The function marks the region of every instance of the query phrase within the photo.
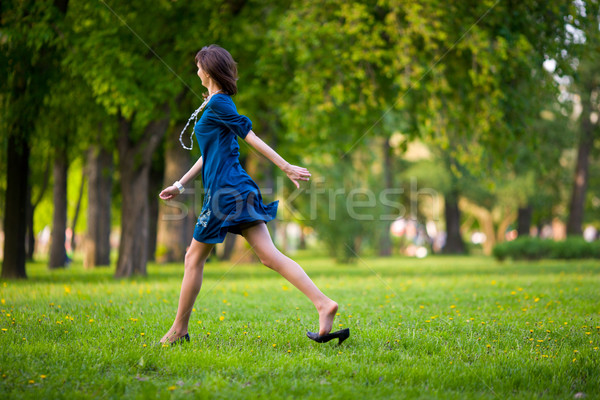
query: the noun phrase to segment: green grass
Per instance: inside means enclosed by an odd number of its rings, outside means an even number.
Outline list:
[[[175,314],[183,265],[149,266],[149,277],[117,281],[112,278],[113,268],[84,271],[79,263],[64,271],[49,272],[42,263],[28,265],[29,280],[0,283],[0,351],[0,398],[229,398],[456,398],[572,398],[581,391],[590,399],[600,396],[600,271],[598,261],[503,263],[482,257],[432,257],[422,260],[402,258],[360,260],[354,265],[335,265],[328,259],[305,255],[296,257],[321,289],[341,305],[335,325],[351,328],[351,337],[343,345],[314,343],[305,337],[306,330],[317,330],[317,315],[307,299],[276,273],[258,265],[238,265],[230,270],[231,264],[211,262],[205,267],[205,281],[190,322],[191,342],[182,346],[162,347],[155,345],[169,327]]]

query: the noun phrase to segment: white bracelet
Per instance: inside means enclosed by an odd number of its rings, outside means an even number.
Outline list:
[[[180,194],[184,192],[185,190],[185,189],[182,184],[178,181],[175,181],[173,185],[174,186],[178,189]]]

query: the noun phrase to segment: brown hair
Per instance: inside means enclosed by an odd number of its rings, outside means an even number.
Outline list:
[[[237,86],[236,82],[238,78],[237,71],[237,64],[229,52],[223,48],[215,44],[211,44],[202,48],[197,54],[195,58],[196,64],[200,64],[201,68],[214,80],[218,83],[221,88],[222,92],[234,96],[237,92]]]

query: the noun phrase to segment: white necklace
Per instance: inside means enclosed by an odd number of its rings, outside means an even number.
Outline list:
[[[194,126],[195,126],[197,119],[198,114],[203,110],[213,95],[222,91],[218,90],[208,96],[203,102],[198,109],[197,109],[192,113],[185,126],[180,134],[179,140],[183,148],[187,150],[193,150],[193,141],[194,129],[193,127],[190,136],[190,147],[187,147],[184,143],[182,138],[191,121],[194,120]]]

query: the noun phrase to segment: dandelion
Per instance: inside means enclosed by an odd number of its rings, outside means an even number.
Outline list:
[[[148,346],[145,344],[143,344],[144,349],[146,347]]]
[[[451,305],[450,308],[453,309],[457,307],[455,305]]]
[[[3,306],[5,304],[5,300],[3,297],[0,301],[0,302]]]
[[[340,323],[338,326],[341,327],[344,325]]]
[[[28,383],[31,384],[35,383],[35,381],[33,380],[29,380]]]
[[[486,345],[487,348],[491,348],[491,345],[489,344]]]
[[[200,320],[199,319],[197,323],[199,324],[202,324],[202,321]]]
[[[221,321],[222,321],[226,318],[224,316],[220,316],[219,319]]]
[[[540,300],[537,296],[534,300],[534,302],[538,302]]]
[[[41,380],[42,379],[45,379],[46,377],[46,375],[40,375]]]
[[[420,309],[424,309],[425,308],[424,305],[420,305],[419,307]]]
[[[290,353],[291,353],[291,350],[288,349],[287,352]]]
[[[93,323],[94,321],[95,320],[91,319],[90,318],[89,323]],[[61,322],[62,324],[62,321]]]
[[[7,328],[2,328],[1,330],[4,332],[8,331],[7,330]]]
[[[170,391],[175,391],[173,390],[177,389],[177,386],[172,386],[168,387],[169,392]]]
[[[142,336],[143,336],[146,334],[143,332],[139,334]]]
[[[592,333],[590,332],[585,332],[586,335],[590,335]]]
[[[277,345],[276,344],[272,344],[272,346],[274,349]]]

